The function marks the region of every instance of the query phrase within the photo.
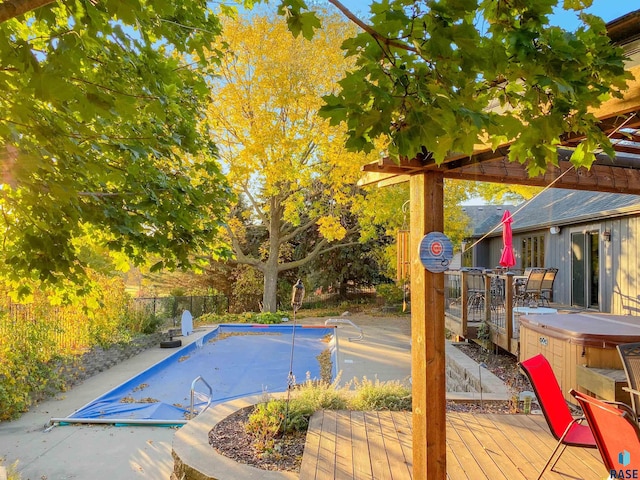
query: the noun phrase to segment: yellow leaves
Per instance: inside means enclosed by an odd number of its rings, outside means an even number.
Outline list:
[[[128,256],[121,252],[114,251],[110,251],[109,254],[113,262],[115,269],[118,271],[126,273],[130,270],[131,266]]]
[[[325,238],[330,241],[334,241],[341,240],[346,236],[346,230],[341,224],[338,218],[331,216],[325,216],[318,218],[317,223],[319,230],[320,234]]]

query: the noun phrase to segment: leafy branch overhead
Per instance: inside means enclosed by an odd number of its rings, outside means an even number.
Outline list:
[[[585,135],[585,143],[571,156],[575,166],[589,166],[594,160],[594,149],[601,148],[613,156],[610,142],[597,126],[597,120],[590,111],[610,97],[621,97],[629,75],[624,69],[624,57],[621,49],[611,45],[602,19],[581,11],[591,4],[591,0],[565,0],[562,7],[576,12],[582,23],[574,33],[549,24],[549,17],[559,0],[441,0],[417,1],[399,0],[372,2],[370,16],[365,23],[336,0],[328,0],[361,28],[362,32],[344,43],[343,48],[348,56],[354,57],[356,65],[340,82],[341,91],[324,97],[325,103],[320,112],[334,124],[345,122],[348,128],[348,148],[370,152],[377,137],[386,135],[393,139],[388,151],[391,157],[406,156],[411,158],[425,146],[439,163],[451,152],[470,154],[482,143],[493,148],[511,141],[510,160],[527,163],[530,174],[537,175],[546,169],[546,164],[557,164],[557,146],[563,134],[571,132]],[[301,0],[283,0],[279,9],[287,15],[292,32],[308,37],[317,20]]]
[[[230,191],[215,159],[216,149],[201,132],[208,91],[204,78],[210,62],[214,62],[218,52],[203,53],[220,32],[219,18],[208,9],[206,1],[173,2],[165,0],[130,2],[115,0],[82,2],[34,0],[6,0],[0,3],[0,138],[0,202],[3,264],[0,272],[15,280],[33,278],[53,283],[64,277],[81,281],[85,265],[78,251],[88,238],[141,263],[149,253],[160,259],[155,268],[191,265],[192,253],[203,248],[217,235]]]

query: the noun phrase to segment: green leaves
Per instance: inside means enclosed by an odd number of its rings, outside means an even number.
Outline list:
[[[0,157],[2,176],[0,180],[0,228],[2,234],[0,274],[17,281],[33,278],[49,284],[59,284],[64,277],[82,283],[85,266],[77,242],[89,234],[101,244],[128,255],[134,263],[144,262],[148,253],[160,257],[160,266],[189,267],[194,255],[214,240],[229,197],[229,188],[213,156],[215,151],[200,130],[208,98],[205,77],[210,56],[193,57],[194,51],[203,51],[221,30],[218,20],[209,10],[204,0],[177,4],[163,0],[145,2],[112,0],[104,2],[61,2],[0,24]]]
[[[295,37],[298,37],[301,33],[305,39],[309,40],[313,38],[314,31],[321,27],[321,22],[317,15],[313,12],[302,12],[302,9],[308,8],[303,0],[283,0],[278,8],[278,14],[285,16],[287,23],[289,29]]]
[[[611,96],[619,96],[629,75],[624,70],[624,57],[620,49],[610,44],[603,20],[580,11],[590,5],[590,0],[564,0],[564,9],[576,9],[583,24],[575,33],[548,25],[548,19],[558,0],[538,0],[507,3],[490,0],[449,0],[419,3],[400,0],[372,3],[368,33],[362,33],[342,44],[346,54],[354,57],[357,66],[340,82],[341,90],[326,97],[320,113],[334,124],[344,122],[348,129],[348,148],[370,151],[379,135],[391,138],[390,155],[412,157],[424,147],[433,153],[436,161],[442,161],[450,151],[471,154],[476,143],[488,142],[494,147],[506,142],[514,142],[509,159],[527,164],[531,173],[544,171],[547,164],[557,162],[556,147],[565,133],[572,132],[585,135],[590,146],[611,150],[610,144],[587,113]],[[591,154],[580,152],[572,158],[575,164],[588,166],[594,158]]]

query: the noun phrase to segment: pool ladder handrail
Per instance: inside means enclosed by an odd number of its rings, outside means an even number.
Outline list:
[[[203,413],[211,404],[212,399],[213,395],[213,389],[206,381],[202,376],[197,376],[193,381],[191,385],[190,398],[190,408],[188,414],[188,418],[189,420],[193,418],[198,414]],[[202,382],[208,388],[209,392],[208,396],[198,392],[198,394],[203,396],[207,398],[207,402],[203,409],[196,413],[195,410],[195,405],[194,407],[196,392],[195,387],[198,382]]]
[[[348,341],[362,341],[364,337],[363,329],[354,324],[353,322],[347,319],[329,319],[325,321],[325,326],[332,324],[347,324],[358,330],[359,334],[357,337],[348,337]]]

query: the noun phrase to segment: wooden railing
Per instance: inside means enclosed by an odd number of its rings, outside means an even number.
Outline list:
[[[495,345],[515,354],[518,348],[518,339],[514,338],[513,317],[514,298],[515,294],[514,290],[513,273],[497,274],[486,270],[483,275],[484,285],[484,291],[474,293],[470,292],[468,278],[469,272],[464,269],[460,271],[445,272],[445,320],[446,328],[454,335],[470,339],[478,339],[487,343]]]

